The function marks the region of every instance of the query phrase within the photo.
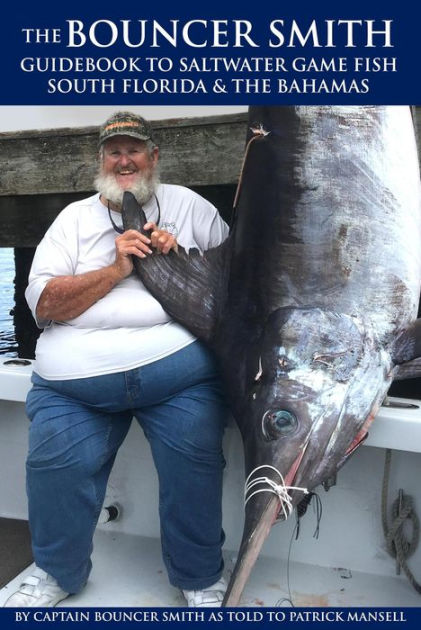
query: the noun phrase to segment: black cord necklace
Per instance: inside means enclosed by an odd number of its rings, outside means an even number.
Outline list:
[[[125,231],[122,227],[118,226],[114,221],[111,215],[111,212],[109,200],[107,200],[107,206],[109,218],[112,225],[115,231],[121,234]],[[156,223],[157,227],[159,227],[159,225],[161,217],[161,210],[159,201],[156,194],[154,192],[154,197],[157,205],[158,211],[158,215]],[[141,205],[140,208],[142,209]]]

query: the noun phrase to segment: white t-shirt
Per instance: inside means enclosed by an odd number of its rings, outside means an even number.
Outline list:
[[[37,342],[35,371],[46,379],[55,380],[80,378],[128,370],[154,361],[169,355],[193,342],[195,338],[185,328],[173,321],[146,289],[136,275],[132,273],[78,317],[62,322],[37,321],[38,326],[44,329]],[[35,318],[37,303],[46,284],[52,277],[81,274],[110,265],[115,261],[115,239],[118,235],[110,222],[107,209],[96,195],[71,204],[61,212],[45,234],[36,251],[25,296]],[[213,205],[189,189],[179,186],[160,184],[156,192],[161,214],[159,226],[175,235],[179,244],[187,249],[198,247],[202,252],[218,245],[227,237],[228,229]],[[148,220],[157,222],[159,209],[153,196],[143,208]],[[121,213],[111,212],[114,222],[121,227]]]

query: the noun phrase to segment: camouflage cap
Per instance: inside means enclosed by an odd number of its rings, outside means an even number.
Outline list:
[[[105,121],[105,123],[100,127],[99,140],[99,145],[101,145],[110,138],[117,135],[127,135],[142,140],[153,140],[153,132],[151,124],[143,118],[130,112],[117,112]]]

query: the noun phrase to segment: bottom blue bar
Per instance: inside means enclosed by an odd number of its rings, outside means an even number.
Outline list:
[[[421,616],[421,608],[411,608],[253,608],[196,609],[182,608],[106,608],[0,609],[0,624],[2,628],[24,628],[28,630],[45,625],[49,627],[76,625],[81,628],[91,628],[116,627],[127,628],[140,627],[166,628],[183,627],[187,623],[191,629],[196,628],[237,626],[241,625],[246,628],[277,628],[281,625],[291,627],[301,624],[312,625],[340,625],[346,627],[370,624],[393,625],[397,627],[419,627]]]

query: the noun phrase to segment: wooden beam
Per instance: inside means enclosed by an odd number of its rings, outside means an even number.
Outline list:
[[[0,196],[0,247],[17,247],[21,248],[36,247],[57,215],[66,205],[94,193],[94,191],[78,193],[66,193],[46,195],[26,195]],[[226,222],[230,223],[232,216],[232,207],[236,189],[236,185],[203,186],[193,187],[194,190],[214,204]]]
[[[17,132],[0,134],[0,247],[35,247],[59,211],[69,203],[92,193],[92,184],[96,169],[98,127]],[[246,130],[246,114],[201,118],[164,120],[152,122],[161,152],[161,166],[162,180],[169,183],[176,183],[195,188],[216,205],[228,220],[234,188],[237,181],[243,155]],[[415,123],[421,143],[421,106],[413,107]]]
[[[84,127],[86,128],[41,130],[0,133],[0,196],[76,193],[87,193],[91,191],[97,167],[97,149],[98,127]],[[161,153],[161,175],[164,182],[185,185],[189,187],[226,184],[236,184],[243,154],[247,114],[239,114],[197,118],[173,119],[152,122]],[[414,107],[418,137],[421,138],[421,107]]]
[[[98,148],[97,144],[99,127],[85,127],[85,128],[27,131],[0,134],[0,195],[5,196],[88,192],[92,190],[97,164]],[[181,184],[189,187],[208,185],[233,184],[237,182],[244,150],[247,115],[242,113],[232,115],[152,121],[160,151],[161,178],[167,183]]]

